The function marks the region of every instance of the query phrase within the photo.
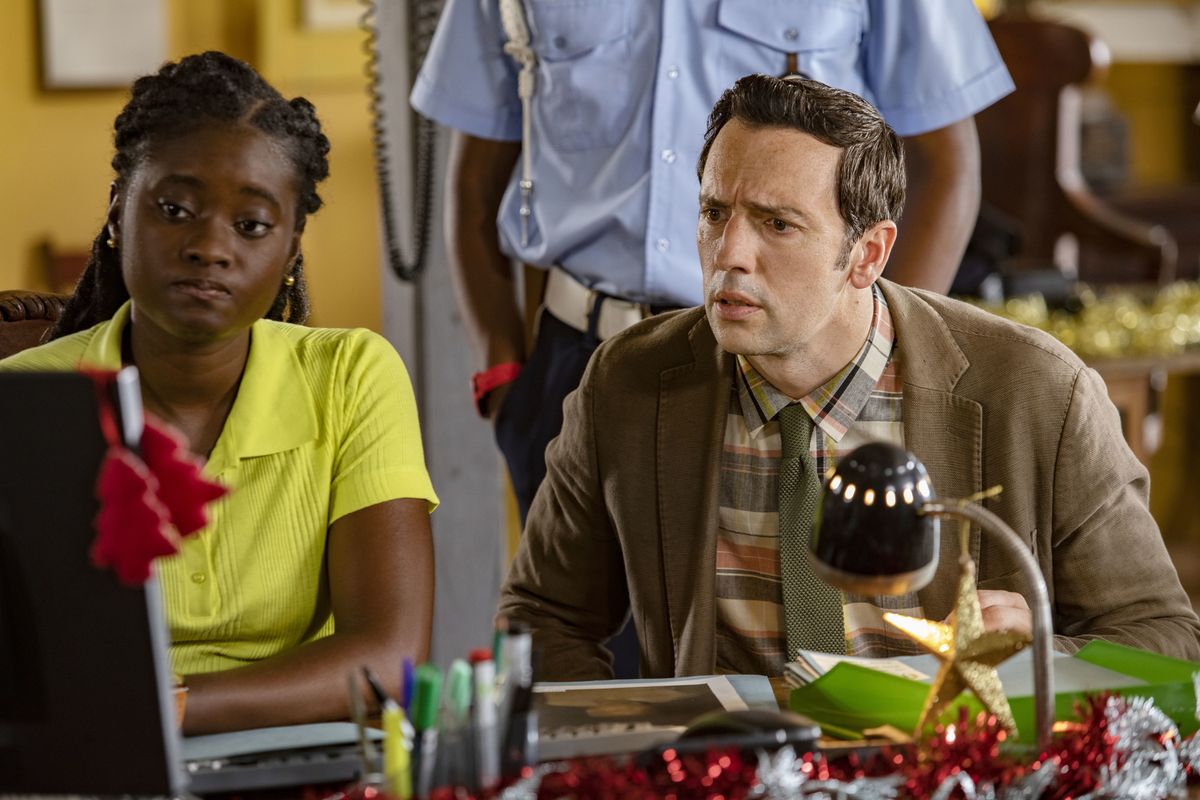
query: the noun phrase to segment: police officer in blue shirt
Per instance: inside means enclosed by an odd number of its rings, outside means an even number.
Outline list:
[[[708,111],[720,93],[744,74],[796,72],[861,95],[876,105],[905,142],[909,171],[908,209],[887,272],[895,282],[947,291],[973,226],[979,203],[978,143],[972,116],[1014,88],[983,20],[969,0],[449,0],[410,99],[416,110],[453,129],[447,191],[447,239],[461,304],[482,370],[473,377],[481,413],[494,418],[523,519],[545,472],[543,451],[562,425],[561,401],[576,385],[596,344],[652,312],[702,303],[701,278],[695,243],[698,183],[695,170]],[[512,259],[549,270],[535,345],[527,360]],[[519,89],[522,64],[527,65],[528,115]]]

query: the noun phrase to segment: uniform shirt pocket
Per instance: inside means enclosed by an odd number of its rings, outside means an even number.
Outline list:
[[[812,78],[862,95],[864,89],[859,49],[867,21],[867,12],[862,0],[720,0],[716,20],[718,27],[729,33],[722,48],[722,72],[730,76],[730,83],[742,76],[753,73],[782,74],[786,71],[788,54],[795,54],[798,71]]]
[[[611,146],[617,143],[628,126],[634,104],[632,96],[633,83],[629,65],[630,11],[629,0],[527,0],[526,5],[532,45],[539,63],[534,102],[538,131],[556,151],[571,152]]]

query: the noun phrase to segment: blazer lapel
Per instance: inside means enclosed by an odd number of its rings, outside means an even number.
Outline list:
[[[702,317],[689,333],[693,361],[666,368],[660,374],[657,429],[655,446],[658,513],[668,617],[674,648],[674,674],[710,674],[715,667],[715,555],[720,457],[732,380],[731,359],[717,344],[706,319]]]
[[[906,447],[925,464],[938,500],[961,499],[982,490],[982,456],[983,422],[982,405],[953,392],[969,363],[942,319],[920,296],[882,280],[881,283],[894,323],[902,364],[903,388],[903,423]],[[958,579],[960,547],[959,525],[951,520],[942,520],[939,563],[934,579],[919,595],[926,617],[942,619],[953,607]],[[980,531],[973,526],[968,540],[970,556],[978,563],[980,548]]]

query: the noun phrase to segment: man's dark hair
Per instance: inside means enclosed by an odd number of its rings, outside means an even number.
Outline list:
[[[142,77],[133,84],[131,98],[115,120],[114,189],[120,191],[155,144],[211,126],[249,125],[275,138],[283,146],[296,170],[298,200],[296,230],[302,231],[308,216],[323,206],[315,186],[327,176],[329,144],[311,103],[302,97],[287,100],[246,63],[222,53],[211,51],[165,64],[156,74]],[[106,223],[93,242],[89,262],[50,337],[55,338],[85,329],[111,317],[129,297],[121,272],[119,251],[106,245],[109,236]],[[283,286],[265,317],[299,323],[306,321],[309,309],[302,255],[298,254],[291,274],[295,283]]]
[[[854,242],[871,226],[883,220],[899,220],[902,211],[905,192],[905,173],[903,147],[900,139],[875,108],[859,96],[801,76],[775,77],[757,74],[741,78],[721,96],[711,112],[698,165],[698,173],[701,178],[713,142],[726,123],[734,118],[750,126],[794,128],[841,150],[837,173],[837,198],[839,211],[846,224],[848,244]]]

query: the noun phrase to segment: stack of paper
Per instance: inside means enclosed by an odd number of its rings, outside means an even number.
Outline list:
[[[689,678],[553,683],[539,683],[534,685],[534,704],[539,716],[539,759],[544,760],[633,752],[676,739],[695,718],[712,712],[756,708],[777,708],[770,682],[765,676],[699,676]]]
[[[857,657],[811,651],[799,651],[798,660],[785,665],[784,677],[792,687],[803,686],[819,678],[839,663],[849,663],[881,672],[928,683],[932,681],[938,667],[937,658],[931,655],[894,658],[873,658]]]

